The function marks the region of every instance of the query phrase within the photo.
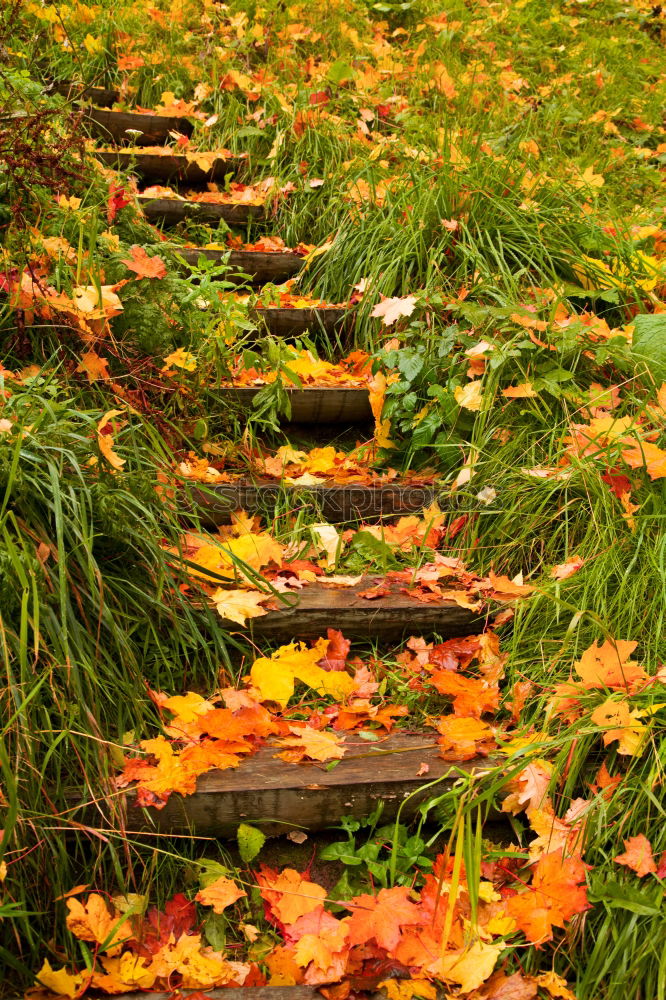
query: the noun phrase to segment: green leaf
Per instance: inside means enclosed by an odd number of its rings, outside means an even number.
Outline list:
[[[340,59],[331,64],[328,71],[327,77],[330,81],[338,85],[347,80],[352,80],[356,75],[356,71],[345,61]]]
[[[632,356],[637,363],[645,366],[658,385],[666,380],[666,314],[642,314],[635,317],[634,322],[634,333],[632,345]]]
[[[204,924],[204,931],[205,937],[209,945],[216,951],[223,951],[226,946],[226,931],[227,921],[223,914],[219,914],[211,913]]]
[[[385,542],[366,531],[358,531],[350,544],[350,549],[360,556],[366,561],[383,564],[384,563],[393,562],[393,553],[390,547]]]
[[[413,382],[423,369],[424,362],[424,358],[415,352],[411,351],[400,351],[398,359],[398,368],[401,373],[408,382]]]
[[[266,839],[265,835],[258,829],[247,824],[240,824],[237,831],[237,839],[240,856],[244,862],[249,863],[253,861],[261,851]]]

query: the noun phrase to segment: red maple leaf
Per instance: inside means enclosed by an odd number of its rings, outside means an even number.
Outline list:
[[[345,669],[347,657],[349,653],[351,645],[350,641],[344,638],[343,634],[338,630],[327,628],[327,636],[329,641],[325,656],[316,664],[323,669],[329,671]]]
[[[131,197],[122,185],[118,185],[112,182],[109,189],[109,197],[107,203],[107,219],[108,223],[112,223],[120,210],[131,202]]]

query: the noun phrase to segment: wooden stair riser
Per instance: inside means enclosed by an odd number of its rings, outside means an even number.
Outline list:
[[[398,641],[406,635],[437,635],[445,639],[476,634],[484,629],[485,617],[451,602],[425,603],[401,593],[392,593],[376,599],[363,598],[358,595],[382,580],[369,577],[354,586],[337,588],[320,584],[309,584],[299,591],[290,592],[287,596],[291,606],[284,610],[271,611],[266,615],[248,620],[243,628],[231,622],[221,619],[221,627],[232,632],[249,632],[254,639],[260,641],[290,642],[294,639],[314,639],[326,634],[327,628],[332,627],[340,630],[347,638],[386,641]]]
[[[172,795],[163,809],[138,810],[133,804],[133,794],[128,793],[128,826],[134,830],[145,824],[161,833],[222,837],[234,837],[241,822],[259,825],[266,834],[280,834],[296,827],[308,830],[319,830],[338,824],[342,816],[365,817],[383,803],[382,821],[392,820],[399,814],[405,820],[415,815],[423,802],[451,787],[460,777],[460,772],[472,773],[487,765],[484,760],[452,764],[440,758],[435,736],[429,732],[422,734],[391,734],[376,742],[366,742],[356,733],[347,734],[347,754],[330,770],[324,765],[288,763],[276,756],[281,747],[271,745],[261,748],[253,757],[241,762],[238,768],[209,772],[198,779],[196,793],[188,796]]]
[[[52,91],[72,101],[85,101],[102,108],[110,107],[121,98],[118,89],[93,86],[83,86],[68,82],[53,84]]]
[[[289,422],[297,424],[315,424],[319,426],[330,424],[344,424],[349,426],[369,421],[373,418],[368,390],[364,388],[323,388],[315,387],[302,389],[285,387],[290,403],[290,413]],[[223,399],[231,405],[238,405],[248,410],[252,409],[256,396],[264,387],[218,387]]]
[[[230,251],[204,248],[183,248],[178,251],[188,264],[196,265],[199,258],[203,257],[218,264],[228,258],[227,262],[231,271],[224,275],[224,279],[234,281],[240,284],[248,282],[259,286],[270,282],[279,284],[297,275],[303,266],[303,257],[295,253],[281,252],[240,251],[234,250]]]
[[[164,116],[115,111],[92,107],[85,111],[85,127],[91,135],[104,141],[135,146],[154,146],[164,144],[170,140],[170,133],[175,132],[190,136],[193,130],[192,123],[186,118],[175,116]]]
[[[138,200],[144,215],[150,222],[162,225],[167,229],[185,221],[216,226],[222,221],[229,225],[240,226],[247,225],[249,221],[260,219],[264,216],[264,207],[240,204],[223,204],[188,201],[181,201],[174,199],[144,197],[140,195]]]
[[[268,330],[273,336],[298,337],[307,332],[313,334],[324,333],[328,336],[350,332],[352,324],[352,317],[345,308],[308,308],[302,309],[272,308],[254,309],[253,314],[254,318]]]
[[[243,510],[272,519],[276,507],[301,510],[309,507],[319,512],[328,523],[338,524],[401,516],[406,514],[419,512],[433,503],[437,495],[436,487],[422,486],[369,486],[353,485],[300,487],[269,483],[258,484],[247,481],[240,484],[211,486],[207,492],[197,491],[194,496],[197,508],[208,524],[220,525],[230,523],[233,511]]]
[[[94,155],[107,167],[132,173],[151,180],[166,182],[179,182],[191,185],[203,185],[209,181],[223,181],[226,176],[235,172],[238,167],[238,160],[217,160],[208,171],[204,171],[193,161],[188,161],[184,155],[174,154],[135,153],[120,149],[118,150],[96,150]]]

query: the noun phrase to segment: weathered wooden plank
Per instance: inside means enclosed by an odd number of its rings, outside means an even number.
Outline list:
[[[92,107],[85,111],[85,123],[90,134],[107,142],[123,143],[135,146],[152,146],[164,144],[168,141],[170,132],[177,132],[190,136],[193,130],[193,125],[187,118],[176,116],[165,116],[141,114],[135,112],[115,111]]]
[[[314,987],[302,986],[292,986],[288,987],[257,987],[223,988],[205,989],[205,996],[211,1000],[321,1000],[321,995]],[[194,989],[178,987],[174,990],[169,992],[148,992],[144,991],[127,993],[122,993],[122,1000],[173,1000],[174,995],[180,998],[187,998],[194,995],[202,996],[202,988]],[[86,991],[86,1000],[108,1000],[109,994],[92,991]]]
[[[473,771],[483,766],[483,760],[452,764],[440,758],[435,735],[431,732],[417,734],[396,732],[374,742],[368,742],[355,733],[347,734],[347,753],[330,771],[324,765],[287,763],[277,757],[280,747],[268,745],[233,769],[211,771],[199,777],[196,792],[189,796],[172,795],[164,808],[140,813],[130,804],[129,826],[134,828],[138,820],[163,833],[182,834],[190,831],[200,836],[225,836],[234,833],[241,822],[257,824],[267,833],[278,833],[295,826],[314,830],[337,824],[343,815],[366,816],[382,801],[384,819],[394,818],[403,804],[401,815],[407,818],[415,814],[420,804],[434,793],[423,786],[437,779],[439,791],[459,778],[460,770]],[[426,775],[420,774],[424,762],[428,767]]]
[[[263,206],[239,204],[226,204],[159,198],[139,194],[138,200],[147,219],[152,222],[159,223],[167,227],[172,227],[186,220],[213,225],[223,221],[230,225],[246,225],[249,220],[261,218],[265,212]]]
[[[330,334],[347,326],[350,322],[350,313],[343,307],[307,308],[302,309],[276,308],[271,307],[254,310],[254,316],[263,322],[271,334],[278,336],[299,336],[308,331],[312,332],[323,331]]]
[[[303,267],[303,256],[292,252],[269,252],[199,248],[183,248],[178,251],[188,263],[195,264],[200,256],[219,263],[228,255],[228,264],[232,270],[230,274],[224,276],[226,280],[236,280],[241,283],[248,279],[238,277],[238,272],[248,276],[252,284],[262,284],[270,282],[280,283],[296,275]]]
[[[350,425],[370,420],[372,416],[368,390],[364,388],[325,387],[297,388],[286,388],[291,406],[290,422],[304,424],[335,424],[342,423]],[[230,403],[239,405],[248,410],[252,408],[255,395],[261,391],[261,387],[220,387],[219,391]]]
[[[213,180],[223,180],[226,175],[234,173],[238,165],[238,160],[218,158],[207,172],[203,170],[193,161],[189,161],[183,154],[171,154],[139,153],[121,149],[117,150],[96,150],[94,155],[108,167],[131,172],[154,180],[183,182],[194,185]]]
[[[406,634],[425,635],[436,634],[446,638],[475,634],[483,627],[484,618],[452,602],[425,603],[402,593],[391,593],[375,600],[360,597],[359,593],[375,585],[376,579],[368,576],[355,586],[339,588],[318,584],[310,584],[299,591],[283,595],[289,602],[289,606],[280,604],[281,610],[271,611],[266,615],[248,621],[245,628],[256,639],[285,642],[294,639],[316,638],[326,634],[326,628],[334,627],[350,638],[398,639]],[[220,627],[237,632],[240,626],[222,619]]]
[[[327,522],[336,524],[363,520],[393,517],[420,511],[432,504],[437,494],[436,487],[427,485],[403,485],[392,483],[369,486],[354,484],[302,487],[277,483],[271,480],[255,481],[245,479],[233,484],[214,484],[205,491],[197,490],[194,498],[207,524],[225,524],[230,522],[232,512],[242,510],[272,517],[277,504],[300,510],[311,507],[319,511]]]
[[[106,88],[94,86],[87,86],[71,82],[65,82],[57,83],[52,86],[52,91],[71,100],[85,100],[90,102],[99,107],[109,107],[119,100],[120,95],[118,90],[114,88]]]

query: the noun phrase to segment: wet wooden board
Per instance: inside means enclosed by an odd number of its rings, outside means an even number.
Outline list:
[[[248,631],[255,639],[286,642],[296,639],[317,638],[326,634],[326,629],[333,626],[349,638],[392,640],[402,638],[405,634],[420,635],[437,635],[446,638],[475,634],[483,628],[485,618],[451,602],[425,603],[401,593],[392,593],[374,600],[360,597],[359,593],[375,585],[379,578],[367,577],[354,587],[338,588],[317,583],[308,585],[301,590],[284,595],[289,604],[280,604],[281,609],[247,621],[242,630],[237,624],[221,619],[220,626],[231,632]]]
[[[365,817],[374,810],[379,802],[384,802],[383,819],[393,819],[402,805],[401,815],[405,818],[414,815],[420,804],[456,781],[461,770],[472,771],[484,765],[482,758],[473,762],[451,764],[440,757],[434,732],[413,734],[393,733],[375,742],[366,741],[356,733],[347,733],[345,757],[332,769],[316,764],[290,764],[277,757],[280,746],[267,745],[235,768],[212,771],[198,777],[196,793],[189,796],[172,795],[163,809],[139,811],[130,804],[127,824],[132,830],[145,823],[160,832],[179,834],[191,832],[200,836],[225,836],[234,833],[241,822],[259,825],[268,834],[284,832],[294,827],[316,830],[337,824],[342,816]],[[419,776],[422,763],[428,764],[427,774]],[[424,786],[437,780],[436,790]]]
[[[320,512],[326,522],[335,524],[393,517],[419,512],[433,503],[437,495],[435,486],[387,484],[368,486],[354,484],[301,487],[281,484],[271,480],[257,481],[246,479],[233,484],[217,484],[195,492],[194,498],[206,524],[229,524],[232,512],[242,510],[272,518],[277,504],[299,510],[310,508]]]
[[[196,264],[199,257],[203,256],[212,261],[217,262],[223,261],[227,255],[232,274],[225,275],[225,280],[236,280],[242,283],[248,279],[236,275],[247,275],[251,283],[259,285],[270,282],[280,283],[296,275],[303,266],[303,256],[292,252],[266,252],[229,250],[205,248],[183,248],[178,251],[189,264]]]
[[[175,116],[163,116],[120,111],[113,111],[92,107],[85,111],[85,124],[90,134],[106,142],[123,143],[135,146],[152,146],[164,144],[169,140],[171,132],[177,132],[190,136],[193,130],[192,123],[186,118]]]
[[[52,91],[71,100],[83,100],[88,101],[99,107],[109,107],[119,100],[120,95],[118,90],[113,88],[106,88],[94,86],[86,86],[71,82],[62,82],[53,85]]]
[[[346,309],[341,307],[329,307],[327,308],[309,308],[301,309],[279,308],[266,308],[254,310],[253,315],[263,323],[271,334],[278,336],[299,336],[308,331],[312,333],[319,331],[324,331],[329,334],[342,329],[350,324],[350,315]]]
[[[166,198],[156,198],[139,194],[138,199],[145,216],[149,221],[171,227],[187,220],[214,226],[223,221],[229,225],[246,225],[250,220],[262,218],[264,213],[263,206],[239,204],[226,204],[181,200]]]
[[[223,180],[226,175],[234,173],[238,166],[238,159],[219,159],[214,162],[210,170],[204,171],[193,161],[189,161],[184,154],[173,154],[136,153],[120,149],[118,150],[96,150],[94,154],[103,164],[111,168],[130,172],[153,180],[182,182],[195,185],[214,180]]]
[[[290,422],[302,424],[344,424],[351,425],[370,420],[372,416],[368,390],[364,388],[324,388],[314,387],[301,389],[297,388],[287,388],[291,409]],[[221,387],[218,391],[231,403],[250,410],[255,397],[262,387]]]
[[[313,987],[303,986],[291,986],[287,987],[256,987],[224,988],[192,989],[180,987],[168,992],[123,992],[120,1000],[173,1000],[174,996],[184,999],[194,995],[201,997],[202,993],[211,1000],[322,1000],[321,994]],[[108,1000],[109,994],[93,990],[85,992],[86,1000]],[[8,1000],[19,1000],[18,996]]]

